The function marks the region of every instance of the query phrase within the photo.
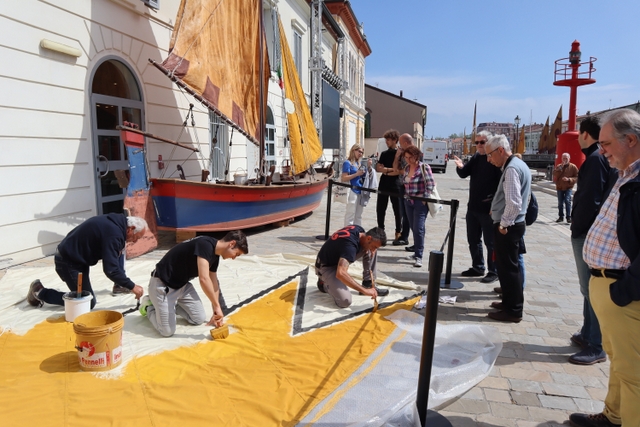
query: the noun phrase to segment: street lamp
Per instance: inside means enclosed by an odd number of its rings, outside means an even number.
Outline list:
[[[520,120],[519,115],[517,115],[514,120],[514,122],[516,126],[516,134],[514,139],[515,143],[513,153],[516,153],[517,151],[518,146],[519,128]]]

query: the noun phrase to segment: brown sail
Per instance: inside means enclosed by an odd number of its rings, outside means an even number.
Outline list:
[[[262,0],[182,0],[178,12],[170,46],[170,54],[161,64],[153,63],[177,84],[183,87],[212,110],[254,142],[259,144],[261,127],[260,115],[266,110],[266,96],[260,96],[260,87],[267,88],[269,69],[265,43],[259,39],[264,37],[258,24],[262,11]],[[260,57],[264,58],[263,74],[260,73]],[[262,47],[263,55],[259,54]]]

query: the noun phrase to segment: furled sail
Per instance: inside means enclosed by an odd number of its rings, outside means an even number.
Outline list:
[[[260,87],[266,92],[269,75],[268,62],[264,40],[263,30],[259,24],[262,15],[262,0],[182,0],[179,8],[168,56],[162,64],[152,63],[177,83],[187,90],[213,111],[256,143],[260,142],[262,129],[260,117],[266,110],[266,96],[261,96]],[[260,64],[261,57],[263,61],[262,74]]]
[[[282,23],[278,19],[280,39],[282,50],[282,61],[285,97],[293,102],[294,111],[287,113],[289,135],[291,150],[292,165],[294,174],[302,172],[310,168],[322,155],[322,148],[298,75],[292,55],[287,42]]]

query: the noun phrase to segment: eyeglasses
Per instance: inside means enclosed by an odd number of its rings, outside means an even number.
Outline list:
[[[475,144],[478,145],[483,145],[487,142],[485,140],[481,140],[479,141],[475,141]]]
[[[486,153],[487,158],[490,158],[492,154],[493,153],[499,149],[501,147],[497,147],[497,148],[493,150],[490,152]]]
[[[355,150],[358,152],[364,154],[364,150]]]

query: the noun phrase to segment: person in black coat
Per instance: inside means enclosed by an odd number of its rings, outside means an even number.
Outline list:
[[[135,284],[126,275],[121,260],[127,242],[134,243],[143,235],[148,226],[144,219],[132,216],[128,217],[124,214],[110,213],[89,218],[70,232],[57,247],[54,259],[56,271],[59,276],[73,292],[77,291],[78,274],[82,272],[82,289],[88,291],[92,294],[91,308],[93,309],[97,301],[89,277],[90,266],[96,265],[98,261],[102,260],[104,274],[116,285],[134,293],[137,299],[141,298],[144,291],[142,287]],[[28,303],[35,307],[41,307],[44,303],[63,306],[64,302],[63,298],[64,292],[44,287],[40,280],[35,280],[30,286],[27,297]]]
[[[391,194],[400,194],[401,183],[398,172],[393,167],[393,165],[397,150],[397,145],[399,137],[399,133],[395,129],[391,129],[383,134],[388,149],[381,153],[376,166],[376,171],[382,174],[380,178],[376,208],[378,228],[385,229],[385,218],[389,200],[391,203],[395,220],[395,240],[401,237],[403,215],[400,205],[402,202],[398,196],[392,196]]]

